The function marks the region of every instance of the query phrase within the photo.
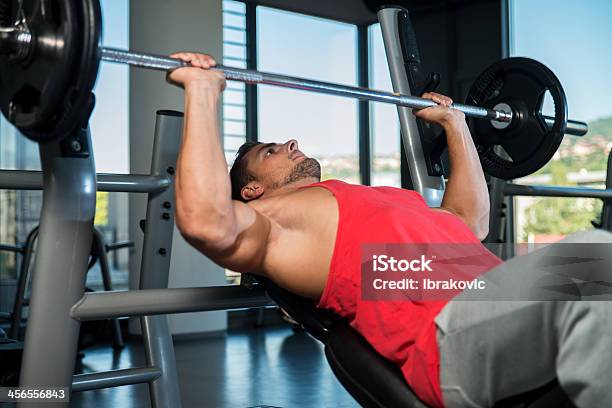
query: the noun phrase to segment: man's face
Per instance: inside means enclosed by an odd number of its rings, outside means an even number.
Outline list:
[[[306,157],[298,148],[298,142],[292,139],[283,144],[275,143],[267,143],[255,146],[246,156],[248,172],[255,177],[257,183],[261,184],[265,192],[269,193],[294,182],[310,178],[312,182],[320,181],[321,173],[320,165],[315,159]]]

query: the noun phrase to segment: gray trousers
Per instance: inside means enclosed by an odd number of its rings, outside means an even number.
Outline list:
[[[612,302],[603,300],[591,301],[538,300],[528,301],[464,300],[460,296],[447,304],[436,319],[438,342],[440,353],[440,379],[444,403],[448,407],[491,407],[499,400],[544,386],[556,377],[567,394],[579,408],[612,407]],[[514,258],[485,274],[495,277],[529,273],[529,266],[539,254],[534,253]],[[562,242],[595,243],[610,243],[612,253],[612,234],[597,230],[570,235]],[[612,281],[612,270],[606,272]]]

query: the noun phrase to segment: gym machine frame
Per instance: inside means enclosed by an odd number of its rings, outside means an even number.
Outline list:
[[[29,305],[29,299],[25,298],[30,275],[29,273],[35,244],[38,236],[39,227],[35,226],[28,234],[24,244],[14,245],[0,244],[0,250],[3,250],[21,254],[23,260],[20,264],[12,313],[10,313],[10,321],[9,338],[15,340],[19,340],[22,318],[23,308]],[[105,244],[103,234],[98,228],[94,228],[92,250],[95,255],[90,258],[88,269],[90,269],[95,263],[99,262],[104,291],[113,291],[112,286],[111,275],[109,266],[108,251],[117,249],[133,247],[133,241],[115,242],[111,244]],[[118,319],[112,319],[113,331],[113,348],[122,348],[124,344],[120,326]]]
[[[173,188],[172,183],[183,117],[177,112],[161,111],[157,114],[151,175],[95,175],[89,129],[79,129],[62,140],[39,145],[43,172],[0,171],[0,188],[44,190],[39,247],[32,291],[32,300],[21,375],[21,386],[63,386],[77,391],[148,382],[153,407],[180,407],[180,395],[173,347],[167,319],[163,314],[262,306],[272,303],[260,288],[252,290],[241,287],[214,287],[167,289],[173,228]],[[114,191],[148,193],[148,201],[139,290],[125,292],[84,293],[85,274],[92,237],[96,188],[102,191]],[[444,186],[442,177],[428,175],[426,161],[418,157],[423,148],[411,109],[432,106],[433,102],[409,96],[416,88],[408,82],[401,49],[393,48],[398,45],[397,9],[389,8],[380,11],[379,15],[394,87],[395,94],[287,77],[274,78],[272,73],[242,72],[244,82],[263,83],[375,101],[398,104],[402,134],[408,155],[413,188],[421,193],[431,206],[441,198]],[[115,317],[119,316],[142,316],[141,321],[147,364],[143,367],[116,370],[74,376],[74,361],[80,321]],[[455,105],[468,114],[484,118],[511,119],[510,111],[503,113],[467,105]],[[24,34],[4,31],[2,45],[19,52],[30,42]],[[568,132],[584,133],[586,129],[581,123],[569,123]],[[101,49],[102,59],[111,60],[110,53],[117,50]],[[227,78],[241,80],[232,76],[228,68],[223,68]],[[137,55],[129,52],[128,60],[135,60]],[[66,406],[64,401],[50,406]],[[260,81],[256,75],[268,75]],[[20,407],[31,406],[21,402]],[[177,65],[175,60],[165,61]]]
[[[89,129],[81,129],[65,140],[39,145],[43,171],[0,170],[0,189],[44,190],[37,256],[33,274],[32,293],[20,380],[20,386],[66,387],[76,392],[139,383],[148,383],[153,407],[180,407],[180,395],[172,340],[165,314],[256,307],[273,304],[262,289],[231,286],[167,289],[174,223],[173,178],[183,121],[181,112],[158,111],[156,123],[150,175],[116,174],[95,174],[94,159],[90,151],[91,141]],[[85,278],[92,237],[96,190],[114,192],[147,193],[148,197],[139,290],[84,293]],[[73,375],[80,321],[97,320],[124,316],[140,316],[147,364],[141,367]],[[77,138],[81,147],[78,154],[69,150]],[[48,406],[66,406],[66,402],[57,402]],[[29,407],[32,403],[21,402],[19,407]]]

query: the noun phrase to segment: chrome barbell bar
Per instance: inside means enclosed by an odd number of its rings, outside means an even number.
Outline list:
[[[419,109],[435,106],[436,103],[428,99],[381,91],[377,91],[366,88],[324,82],[252,70],[217,65],[214,69],[222,71],[227,79],[253,84],[263,84],[333,95],[394,104]],[[169,71],[190,65],[182,60],[156,55],[139,53],[111,48],[101,48],[101,59],[105,61],[126,64],[138,67],[164,71]],[[503,122],[511,122],[512,113],[459,104],[454,104],[453,107],[464,112],[468,116],[491,119]]]
[[[428,99],[366,88],[306,79],[277,74],[218,65],[212,69],[221,70],[227,79],[252,84],[262,84],[276,86],[358,99],[393,104],[418,109],[436,106],[436,103]],[[100,47],[100,57],[104,61],[125,64],[141,68],[165,71],[169,71],[190,65],[181,60],[159,55],[141,53],[113,48]],[[26,54],[32,40],[27,28],[19,24],[9,28],[0,28],[0,53],[16,55]],[[491,120],[499,124],[512,122],[512,111],[499,109],[490,109],[464,104],[454,103],[452,107],[463,112],[466,116]],[[587,133],[588,125],[583,122],[568,119],[566,129],[567,134],[581,136]],[[546,116],[542,117],[547,126],[551,127],[554,122],[554,118]]]
[[[260,84],[276,86],[339,96],[392,104],[418,109],[436,106],[436,103],[428,99],[412,96],[339,84],[306,79],[271,73],[262,72],[254,70],[217,65],[213,68],[224,73],[226,79],[252,84]],[[118,49],[101,47],[101,59],[105,61],[129,65],[142,68],[164,71],[169,71],[179,68],[189,66],[189,64],[181,60],[159,55],[141,53]],[[454,103],[452,107],[463,112],[466,116],[508,123],[512,121],[512,112],[484,108],[476,106]],[[588,124],[579,121],[568,120],[566,134],[581,136],[588,132]],[[549,127],[555,122],[553,117],[543,116],[545,122]]]

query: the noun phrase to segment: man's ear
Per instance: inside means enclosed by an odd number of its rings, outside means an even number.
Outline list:
[[[246,201],[250,201],[259,198],[264,192],[264,186],[256,181],[251,181],[245,186],[241,190],[241,194],[242,198]]]

